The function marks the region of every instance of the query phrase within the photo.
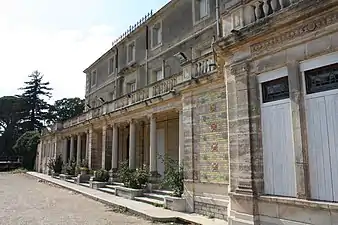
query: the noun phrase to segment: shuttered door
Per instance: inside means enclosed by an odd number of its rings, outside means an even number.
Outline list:
[[[291,109],[289,95],[288,80],[287,76],[273,81],[266,82],[262,84],[262,97],[263,101],[261,107],[262,134],[263,144],[264,181],[265,194],[284,196],[296,196],[295,173],[295,169],[292,128]]]
[[[306,90],[305,102],[308,138],[309,170],[310,180],[311,196],[313,199],[330,201],[338,201],[338,116],[338,65],[330,65],[332,66],[323,67],[305,72]]]

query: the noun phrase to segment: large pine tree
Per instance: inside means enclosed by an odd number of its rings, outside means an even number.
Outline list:
[[[49,87],[50,83],[48,82],[43,82],[43,76],[39,71],[35,71],[27,77],[31,79],[25,83],[25,87],[19,89],[24,91],[21,96],[26,102],[27,110],[29,111],[29,115],[25,121],[25,125],[26,129],[31,131],[36,130],[40,131],[44,125],[46,120],[48,120],[49,115],[48,110],[50,105],[43,99],[50,99],[52,95],[50,91],[53,89]]]

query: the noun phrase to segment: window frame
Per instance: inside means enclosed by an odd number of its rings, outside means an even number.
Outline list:
[[[136,41],[134,40],[132,41],[130,41],[127,45],[127,65],[129,65],[135,62],[136,54]],[[129,51],[130,45],[133,45],[134,46],[133,50],[132,55],[133,58],[130,60],[129,61],[130,55]]]
[[[97,85],[97,69],[95,69],[91,71],[90,75],[90,79],[91,85],[89,86],[94,87]],[[95,72],[95,83],[93,83],[93,76]]]
[[[162,33],[163,29],[162,28],[162,20],[159,21],[152,25],[151,30],[151,48],[152,50],[157,48],[161,46],[163,42],[163,38]],[[160,39],[156,45],[154,45],[154,32],[155,26],[156,26],[159,25],[159,28],[157,30],[158,32],[157,39],[159,39],[158,35],[159,36],[160,34]]]
[[[211,13],[210,6],[210,0],[194,0],[192,1],[193,7],[193,19],[194,25],[196,25],[205,20],[209,18]],[[202,18],[201,15],[201,1],[205,1],[206,3],[206,13]],[[197,17],[198,14],[198,19]]]
[[[116,55],[111,56],[108,60],[108,77],[115,74],[116,72]],[[112,71],[111,72],[111,67],[113,63]]]

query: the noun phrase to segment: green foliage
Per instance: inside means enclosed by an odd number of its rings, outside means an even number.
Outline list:
[[[109,174],[107,170],[101,169],[94,172],[94,181],[105,182],[107,182],[109,178]]]
[[[13,174],[17,174],[26,173],[28,170],[24,168],[18,168],[10,172]]]
[[[48,111],[50,106],[43,98],[51,98],[51,93],[49,92],[53,89],[49,87],[49,82],[43,82],[43,76],[39,71],[35,71],[27,77],[31,80],[24,82],[25,86],[19,89],[24,91],[21,96],[25,101],[29,115],[25,119],[25,127],[29,130],[41,130],[46,122],[51,119]]]
[[[135,189],[140,189],[145,184],[149,181],[149,177],[150,175],[148,169],[138,169],[134,170],[129,168],[128,160],[120,164],[120,167],[118,173],[119,178],[122,183],[127,187]]]
[[[23,99],[15,96],[4,96],[0,98],[0,155],[13,155],[12,149],[16,141],[24,132],[22,125],[23,120],[27,114],[25,102]]]
[[[166,170],[162,182],[162,186],[166,186],[172,190],[174,191],[173,195],[176,197],[181,197],[183,193],[184,187],[183,181],[184,181],[183,165],[179,165],[179,164],[178,160],[175,160],[167,156],[165,158],[161,157],[161,160],[164,162]]]
[[[76,173],[76,163],[75,159],[72,159],[71,161],[65,164],[64,165],[62,171],[62,173],[69,175],[74,175],[75,177]]]
[[[49,114],[50,114],[53,121],[64,121],[74,117],[78,116],[82,113],[83,113],[85,107],[84,106],[85,101],[82,99],[75,97],[77,98],[64,98],[60,100],[55,101],[54,105],[52,105],[49,109]]]
[[[50,159],[47,165],[49,169],[50,169],[56,173],[59,174],[62,172],[63,164],[62,156],[60,155],[55,159]]]
[[[14,147],[13,146],[13,150],[15,154],[23,157],[23,167],[31,171],[34,167],[37,147],[40,140],[40,134],[36,131],[28,131],[23,134],[17,141]]]

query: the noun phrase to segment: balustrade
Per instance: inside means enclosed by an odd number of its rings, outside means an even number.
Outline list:
[[[205,57],[201,59],[194,63],[194,76],[197,77],[207,74],[216,70],[215,61],[214,63],[214,58],[213,54],[210,54]]]
[[[248,24],[253,23],[261,19],[269,16],[293,4],[298,2],[300,0],[260,0],[258,1],[253,1],[249,3],[246,7],[246,12],[247,22]]]
[[[173,90],[174,87],[177,83],[177,77],[175,76],[173,77],[171,77],[168,79],[163,80],[154,84],[152,92],[152,97],[160,95],[170,91]]]

